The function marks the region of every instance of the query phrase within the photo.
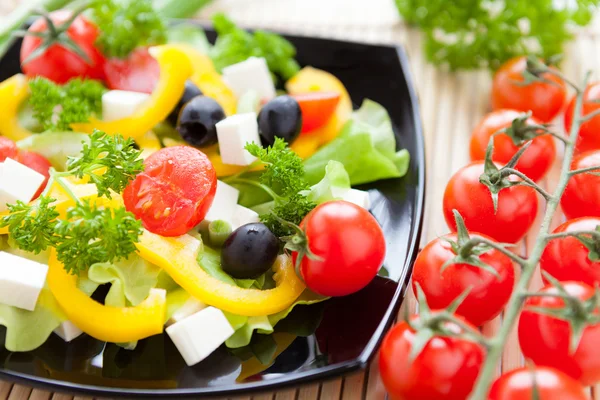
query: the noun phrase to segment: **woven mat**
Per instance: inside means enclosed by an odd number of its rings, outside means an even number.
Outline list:
[[[468,141],[472,128],[489,109],[490,74],[486,71],[450,73],[434,68],[423,59],[419,34],[401,23],[392,0],[217,0],[199,14],[198,19],[207,20],[216,11],[224,11],[242,26],[273,29],[285,32],[355,41],[402,44],[407,50],[420,99],[425,135],[428,167],[426,213],[423,239],[424,243],[448,232],[441,210],[443,192],[447,181],[453,173],[468,162]],[[236,399],[276,400],[384,399],[386,395],[378,375],[377,361],[366,371],[340,379],[262,395],[242,397]],[[568,49],[563,69],[572,79],[579,79],[586,70],[593,70],[596,78],[600,77],[600,39],[596,37],[600,29],[600,23],[579,32],[577,38]],[[46,392],[0,381],[0,400],[74,400],[83,398]],[[498,371],[509,370],[522,365],[523,361],[515,334],[512,334]],[[0,14],[10,11],[19,0],[0,0]],[[485,333],[494,334],[502,319],[498,318],[482,328]],[[403,306],[416,311],[415,300],[410,295]],[[520,251],[525,255],[533,240],[523,240]],[[546,186],[550,189],[558,170],[554,170],[546,180]],[[589,388],[590,396],[596,392],[600,400],[600,388]],[[558,216],[554,224],[561,223]],[[537,277],[534,287],[540,282]]]

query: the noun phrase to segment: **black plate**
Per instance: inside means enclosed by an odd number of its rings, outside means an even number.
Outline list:
[[[361,188],[370,190],[373,213],[384,229],[388,247],[385,269],[367,288],[351,296],[334,299],[315,307],[311,306],[295,314],[295,318],[313,318],[322,314],[322,321],[314,335],[296,338],[268,369],[242,382],[235,382],[241,368],[239,359],[220,349],[203,362],[193,367],[187,367],[166,335],[160,335],[145,340],[132,352],[99,342],[84,335],[68,345],[54,335],[38,350],[27,353],[11,353],[0,346],[0,378],[52,390],[106,397],[159,397],[239,394],[248,391],[273,389],[288,385],[335,377],[364,368],[375,353],[403,298],[410,276],[412,264],[417,253],[422,223],[425,182],[424,145],[417,101],[404,49],[396,47],[370,45],[297,36],[286,36],[297,47],[299,63],[326,70],[338,77],[347,88],[355,105],[369,98],[384,105],[392,117],[399,147],[408,149],[411,155],[411,164],[407,175],[400,179],[381,181]],[[0,62],[0,81],[19,72],[18,42]],[[214,32],[207,30],[210,39],[214,39]],[[0,327],[0,344],[5,332]]]

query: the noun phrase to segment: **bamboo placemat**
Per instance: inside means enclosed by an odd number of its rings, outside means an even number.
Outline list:
[[[469,161],[468,142],[471,130],[489,109],[490,74],[486,71],[451,73],[434,67],[426,62],[421,51],[421,40],[418,32],[408,28],[401,23],[391,0],[372,0],[367,2],[359,0],[217,0],[197,17],[205,21],[214,11],[224,11],[243,26],[269,28],[285,32],[366,42],[404,45],[407,50],[420,99],[425,136],[427,163],[427,195],[423,244],[448,232],[442,214],[442,199],[445,186],[452,174]],[[277,400],[384,399],[386,395],[378,373],[376,359],[367,370],[344,378],[276,392],[237,398],[235,400]],[[599,24],[578,33],[577,38],[568,48],[562,69],[570,78],[580,79],[586,70],[593,70],[596,80],[600,77],[600,51]],[[86,398],[49,392],[0,381],[0,400],[90,400]],[[512,334],[498,372],[513,369],[523,364],[516,335]],[[9,11],[21,0],[0,0],[0,15]],[[500,324],[501,316],[482,328],[485,333],[493,334]],[[417,310],[412,292],[403,305],[413,312]],[[519,251],[525,256],[532,240],[531,236],[520,244]],[[556,167],[544,181],[550,190],[558,171]],[[589,389],[590,396],[600,398],[600,386]],[[534,285],[539,286],[540,280],[538,276]],[[557,216],[555,226],[562,221]]]

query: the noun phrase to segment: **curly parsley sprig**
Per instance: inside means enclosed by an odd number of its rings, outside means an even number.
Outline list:
[[[96,263],[117,261],[125,258],[135,250],[135,245],[142,231],[141,222],[123,207],[99,209],[96,205],[88,201],[82,201],[73,194],[68,183],[63,179],[68,176],[87,177],[97,186],[99,196],[111,197],[111,191],[120,192],[143,168],[140,152],[134,148],[134,142],[119,135],[111,136],[97,130],[91,135],[90,143],[85,145],[79,158],[70,158],[68,165],[69,169],[65,172],[51,171],[51,178],[45,193],[35,202],[28,204],[21,202],[8,206],[10,213],[0,220],[0,227],[8,227],[10,236],[19,249],[38,254],[50,247],[56,247],[59,259],[69,273],[78,274]],[[68,209],[65,218],[61,219],[54,200],[46,192],[50,190],[53,182],[61,186],[74,202],[75,206]],[[98,171],[103,167],[106,171]]]
[[[304,178],[304,168],[301,158],[289,148],[284,140],[276,137],[274,144],[266,148],[254,143],[247,144],[245,148],[265,165],[264,171],[261,175],[258,182],[249,179],[235,178],[230,181],[259,186],[273,197],[275,205],[270,213],[260,215],[261,221],[278,237],[288,236],[294,233],[288,224],[282,224],[282,220],[296,225],[317,205],[299,192],[309,189],[309,185]]]

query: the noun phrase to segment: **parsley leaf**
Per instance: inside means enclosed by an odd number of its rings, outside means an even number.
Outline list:
[[[102,110],[102,96],[106,90],[100,82],[92,80],[82,80],[78,78],[73,79],[62,86],[42,77],[37,77],[29,81],[30,96],[29,103],[33,111],[33,117],[43,126],[44,130],[65,131],[71,130],[70,124],[76,122],[87,122],[91,114],[100,114]]]
[[[50,205],[56,200],[46,196],[41,196],[36,203],[31,205],[18,201],[12,205],[8,205],[9,215],[3,217],[0,223],[0,227],[8,227],[10,235],[15,241],[20,249],[37,254],[45,250],[49,247],[55,245],[54,229],[55,221],[59,215],[54,206]]]
[[[289,41],[277,34],[261,30],[250,33],[238,27],[222,13],[218,13],[213,18],[214,27],[218,34],[217,41],[209,53],[219,73],[224,67],[241,62],[252,56],[265,58],[271,72],[280,76],[285,80],[289,79],[299,71],[300,67],[294,58],[296,54],[296,49]]]
[[[283,139],[276,138],[274,144],[266,149],[254,143],[247,144],[245,148],[253,155],[261,160],[265,165],[265,169],[259,178],[260,183],[270,188],[276,194],[274,207],[271,213],[259,215],[261,220],[277,237],[289,236],[295,232],[289,226],[282,224],[280,219],[297,225],[316,205],[300,192],[309,189],[309,185],[304,178],[304,167],[301,158],[288,147]]]
[[[99,196],[106,196],[111,199],[110,190],[121,192],[144,168],[143,160],[140,156],[141,152],[134,147],[134,141],[130,138],[126,139],[120,135],[110,135],[96,129],[91,135],[89,143],[84,144],[81,156],[76,158],[70,157],[67,163],[68,172],[79,178],[86,176],[96,185]],[[104,173],[97,173],[100,168],[105,168]]]
[[[399,12],[409,24],[417,25],[425,34],[424,50],[428,59],[435,64],[447,65],[453,70],[486,67],[496,69],[504,62],[513,57],[525,54],[539,56],[546,59],[563,52],[563,44],[572,37],[571,28],[572,24],[585,25],[589,23],[600,0],[591,0],[568,2],[568,6],[560,6],[556,0],[507,0],[503,1],[473,0],[450,1],[444,0],[395,0]]]
[[[128,0],[124,1],[112,0],[97,0],[92,5],[92,17],[96,24],[102,28],[97,39],[97,44],[105,56],[109,57],[126,58],[136,47],[162,44],[167,41],[167,29],[163,20],[153,7],[151,0]]]
[[[131,213],[127,211],[123,207],[115,209],[108,208],[100,210],[88,202],[83,202],[68,210],[65,220],[61,220],[56,224],[55,231],[58,243],[56,247],[58,260],[62,262],[67,272],[77,274],[88,269],[92,265],[96,263],[111,262],[125,259],[136,250],[135,245],[142,232],[141,222]]]

